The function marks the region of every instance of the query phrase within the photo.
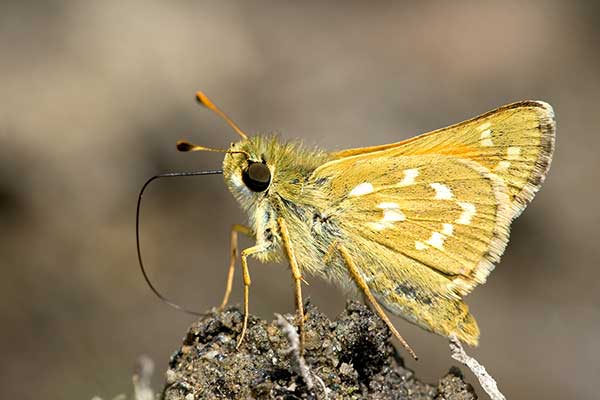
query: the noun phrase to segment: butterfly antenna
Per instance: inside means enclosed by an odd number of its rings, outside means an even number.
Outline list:
[[[148,185],[153,181],[160,178],[184,177],[189,176],[209,175],[222,174],[222,170],[211,170],[207,171],[185,172],[180,172],[160,174],[152,177],[146,181],[141,190],[138,197],[136,213],[136,241],[138,261],[143,276],[146,282],[154,294],[165,303],[174,308],[192,315],[199,316],[205,316],[206,314],[188,309],[172,301],[160,293],[160,291],[154,286],[149,277],[144,266],[141,253],[140,240],[140,217],[141,203],[144,192]]]
[[[176,145],[177,150],[181,152],[207,151],[210,152],[217,152],[233,154],[235,153],[244,154],[248,159],[251,156],[246,152],[242,150],[229,150],[196,145],[186,141],[178,141]]]
[[[203,92],[199,91],[196,94],[196,98],[199,103],[215,113],[225,120],[228,125],[240,136],[244,139],[249,138],[223,111],[221,111]]]
[[[181,152],[188,152],[201,151],[216,152],[227,153],[229,150],[219,148],[215,148],[197,145],[186,141],[177,141],[176,146],[177,150]]]

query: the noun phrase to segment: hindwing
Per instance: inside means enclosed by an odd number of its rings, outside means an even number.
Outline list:
[[[376,243],[398,254],[395,263],[386,267],[391,280],[417,275],[431,278],[431,282],[440,282],[435,289],[450,296],[461,296],[467,293],[477,284],[483,283],[504,250],[507,241],[511,219],[507,188],[500,179],[475,162],[454,157],[428,154],[430,155],[374,158],[354,157],[346,162],[344,168],[326,164],[316,171],[311,179],[327,178],[330,207],[325,213],[342,229],[344,238],[350,242]]]

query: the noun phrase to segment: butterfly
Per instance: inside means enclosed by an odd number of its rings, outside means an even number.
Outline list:
[[[263,262],[287,260],[294,285],[298,327],[302,335],[305,321],[302,297],[304,275],[319,276],[349,288],[358,289],[410,354],[417,357],[390,321],[384,309],[436,334],[457,338],[470,345],[477,345],[480,333],[477,323],[462,299],[477,286],[484,283],[503,253],[509,238],[510,225],[532,199],[548,174],[555,143],[555,121],[552,107],[543,101],[522,101],[504,106],[463,122],[395,143],[330,152],[306,146],[298,141],[285,141],[274,135],[248,136],[203,93],[195,95],[200,103],[222,117],[242,138],[225,149],[212,148],[181,141],[176,144],[179,151],[216,151],[224,153],[222,172],[226,186],[248,216],[247,225],[234,225],[231,232],[231,253],[225,295],[220,308],[228,304],[238,255],[238,234],[246,235],[255,241],[254,245],[239,252],[244,288],[244,319],[237,346],[242,343],[248,324],[250,276],[249,257]]]

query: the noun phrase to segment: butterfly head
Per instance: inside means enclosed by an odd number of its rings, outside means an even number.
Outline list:
[[[197,151],[208,151],[225,153],[223,164],[223,173],[225,181],[229,189],[242,205],[249,205],[266,195],[273,181],[273,165],[267,161],[274,151],[272,139],[267,143],[260,137],[249,137],[202,92],[196,92],[196,99],[200,104],[214,112],[226,121],[241,138],[240,141],[232,143],[228,149],[224,149],[201,146],[180,140],[177,144],[177,149],[184,152]]]
[[[223,169],[224,179],[230,191],[242,205],[246,207],[267,196],[270,188],[273,182],[274,168],[270,152],[266,152],[262,145],[262,141],[260,137],[252,137],[231,144],[223,160]]]
[[[260,135],[249,137],[224,113],[201,92],[197,92],[195,97],[199,103],[224,119],[236,133],[240,136],[241,140],[233,143],[226,149],[201,146],[183,141],[177,142],[177,149],[184,152],[197,151],[207,151],[224,153],[223,170],[224,179],[231,192],[244,209],[249,210],[259,202],[263,200],[267,200],[274,194],[288,199],[298,197],[302,192],[304,183],[309,173],[329,157],[324,153],[315,149],[307,149],[298,142],[286,143],[281,141],[277,136],[271,135],[264,136]]]

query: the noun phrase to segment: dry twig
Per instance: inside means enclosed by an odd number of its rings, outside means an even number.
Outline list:
[[[479,381],[481,386],[490,397],[493,400],[506,400],[506,397],[500,392],[494,379],[476,359],[468,355],[465,351],[457,337],[454,336],[450,338],[450,349],[452,358],[460,362],[469,368],[477,378]]]
[[[138,359],[135,372],[132,379],[134,387],[134,396],[135,400],[155,400],[155,395],[150,385],[151,378],[154,371],[154,362],[147,356],[140,356]]]
[[[312,374],[304,358],[300,352],[300,346],[299,337],[295,327],[286,319],[281,314],[274,314],[277,318],[277,324],[286,336],[291,345],[288,352],[292,354],[297,372],[303,379],[308,389],[311,390],[314,388],[314,383]],[[322,379],[316,375],[314,377],[322,388],[326,398],[327,398],[327,389]]]

